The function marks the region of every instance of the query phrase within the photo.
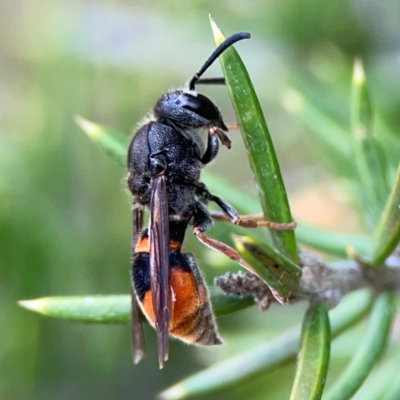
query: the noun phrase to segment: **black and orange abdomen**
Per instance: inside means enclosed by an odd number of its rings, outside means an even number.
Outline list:
[[[170,296],[169,313],[170,317],[169,324],[169,331],[170,335],[191,344],[204,345],[214,345],[223,343],[219,338],[213,314],[211,309],[207,290],[192,254],[182,253],[177,249],[170,252],[170,269],[169,278],[171,291]],[[133,282],[136,295],[143,312],[153,327],[155,322],[150,284],[150,257],[148,252],[139,252],[134,254],[133,269]],[[145,250],[142,243],[141,249]]]

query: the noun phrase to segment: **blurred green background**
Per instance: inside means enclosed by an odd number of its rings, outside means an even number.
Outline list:
[[[308,128],[289,113],[292,89],[305,94],[337,122],[347,127],[352,64],[355,56],[363,57],[376,110],[388,126],[400,126],[400,3],[396,0],[377,2],[366,0],[323,2],[307,0],[268,1],[253,0],[209,1],[122,1],[0,0],[0,399],[150,399],[160,390],[207,365],[265,340],[301,320],[303,305],[282,309],[275,307],[263,315],[255,307],[218,320],[226,345],[216,350],[200,350],[175,342],[171,343],[170,360],[163,371],[158,370],[153,331],[146,327],[148,355],[140,367],[131,365],[129,325],[109,326],[76,324],[41,317],[17,307],[16,300],[56,295],[112,294],[127,293],[130,250],[130,200],[123,181],[125,173],[92,144],[72,121],[76,114],[129,134],[164,91],[181,86],[198,69],[214,47],[208,17],[209,12],[226,34],[246,29],[252,33],[252,39],[237,45],[258,93],[277,148],[295,219],[348,232],[361,232],[363,227],[351,207],[351,192],[340,177],[332,178],[331,171],[319,162],[324,159],[308,135]],[[255,192],[239,133],[232,132],[233,148],[228,152],[225,148],[210,169],[247,191]],[[260,398],[268,386],[269,398],[286,398],[291,386],[282,389],[280,381],[294,374],[287,366],[266,379],[259,377],[238,389],[211,397],[217,399]],[[208,282],[220,272],[221,258],[188,239],[188,247],[195,251]],[[213,98],[222,110],[226,121],[234,123],[234,115],[225,89],[205,87],[203,92]],[[218,76],[221,70],[216,64],[207,75]]]

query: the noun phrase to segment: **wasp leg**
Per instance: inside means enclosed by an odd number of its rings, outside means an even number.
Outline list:
[[[219,146],[218,136],[209,134],[208,137],[207,149],[201,159],[201,164],[205,165],[213,161],[217,154],[218,154]]]
[[[287,223],[281,223],[263,220],[264,216],[262,214],[239,216],[236,209],[220,197],[209,192],[208,188],[203,183],[199,183],[196,190],[197,195],[207,200],[212,201],[218,205],[222,209],[222,214],[213,214],[213,218],[223,221],[230,221],[236,225],[248,228],[266,227],[271,229],[283,231],[296,229],[297,223],[294,221]]]
[[[160,175],[164,173],[167,168],[167,162],[164,156],[159,154],[154,154],[156,155],[150,155],[149,158],[149,167],[152,178]]]
[[[266,227],[275,230],[285,231],[288,230],[294,230],[298,224],[294,221],[287,223],[280,223],[264,220],[264,214],[244,215],[237,216],[239,219],[234,220],[230,219],[227,215],[222,212],[211,212],[211,217],[215,220],[227,222],[232,222],[240,226],[245,227],[251,228],[262,227]]]
[[[221,128],[214,126],[213,126],[209,128],[209,136],[212,136],[217,135],[223,145],[227,147],[229,150],[231,147],[231,142],[229,138],[226,134]]]
[[[211,228],[213,221],[209,212],[204,204],[197,201],[194,213],[194,222],[193,233],[201,242],[210,247],[221,252],[226,255],[231,259],[241,264],[241,261],[246,264],[244,260],[241,259],[237,251],[225,244],[214,239],[208,237],[203,234]]]
[[[231,222],[231,221],[227,216],[227,215],[222,212],[214,211],[210,211],[210,214],[213,219],[218,221],[227,222]],[[252,219],[256,221],[260,221],[264,220],[264,216],[263,212],[258,214],[242,215],[239,217],[243,220]]]
[[[211,238],[210,238],[203,234],[212,227],[213,221],[211,217],[209,212],[204,204],[200,202],[197,202],[194,214],[194,223],[193,232],[196,237],[203,243],[209,247],[221,252],[247,269],[254,273],[256,273],[251,266],[241,259],[237,251],[229,246],[221,242]]]
[[[139,206],[134,204],[132,211],[132,240],[131,244],[132,254],[133,255],[137,241],[141,233],[143,225],[143,213],[144,215],[143,209]]]
[[[259,276],[257,272],[244,260],[242,259],[237,251],[224,243],[204,235],[204,232],[210,229],[213,222],[209,212],[203,203],[197,201],[194,216],[194,221],[193,234],[204,244],[209,247],[222,253],[231,259],[239,264],[247,270],[257,276]]]
[[[142,323],[140,319],[139,309],[134,290],[134,286],[132,274],[132,270],[130,273],[131,289],[131,329],[132,335],[131,339],[132,349],[132,357],[134,364],[138,364],[145,356],[145,345],[142,326]]]
[[[240,128],[239,124],[237,123],[232,124],[234,123],[230,124],[226,124],[227,127],[229,131],[234,130],[239,130]]]
[[[132,268],[130,272],[131,302],[131,329],[132,335],[131,339],[132,351],[132,356],[134,364],[138,363],[144,358],[145,352],[145,345],[141,319],[140,321],[139,309],[134,290],[133,273]],[[133,265],[134,259],[133,255],[135,251],[135,247],[143,225],[143,211],[138,208],[133,208],[132,229],[132,267]]]

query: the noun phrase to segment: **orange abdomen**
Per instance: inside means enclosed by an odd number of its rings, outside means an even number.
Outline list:
[[[169,280],[171,289],[169,307],[169,334],[188,343],[200,345],[214,345],[223,343],[219,338],[213,314],[211,309],[207,290],[194,259],[192,255],[188,254],[183,254],[178,251],[171,251],[170,260]],[[136,294],[143,312],[146,316],[150,323],[154,326],[155,321],[152,298],[150,287],[149,263],[146,270],[145,260],[149,260],[145,253],[141,253],[141,262],[134,262],[134,282]]]

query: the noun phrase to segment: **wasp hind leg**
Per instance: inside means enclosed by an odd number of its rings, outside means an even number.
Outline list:
[[[205,235],[204,232],[209,229],[212,224],[212,219],[210,214],[203,203],[198,202],[196,206],[195,221],[193,232],[194,234],[201,242],[209,247],[222,253],[228,257],[232,260],[236,262],[248,271],[259,277],[261,279],[268,284],[258,273],[253,267],[240,257],[239,253],[236,250],[222,242],[211,238]],[[287,302],[285,298],[281,297],[274,289],[270,287],[271,292],[278,301],[283,304]]]
[[[139,208],[135,207],[133,210],[132,227],[132,238],[131,249],[132,253],[131,258],[132,268],[130,272],[131,303],[131,335],[132,357],[134,364],[138,363],[145,357],[145,345],[142,324],[140,317],[139,309],[134,288],[133,271],[134,257],[135,249],[143,224],[143,211]]]
[[[132,335],[131,339],[132,349],[132,357],[134,364],[138,364],[145,356],[145,345],[143,333],[142,324],[140,317],[139,308],[134,290],[134,285],[133,281],[132,272],[131,273],[131,329]]]
[[[232,260],[236,262],[249,271],[257,275],[257,273],[246,261],[241,258],[236,250],[224,243],[206,236],[204,233],[212,227],[213,221],[209,212],[204,204],[200,202],[197,202],[194,216],[195,218],[194,222],[193,233],[198,239],[200,241],[207,246],[224,254]]]

